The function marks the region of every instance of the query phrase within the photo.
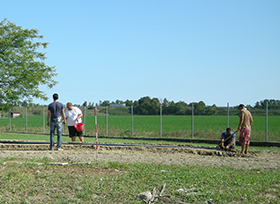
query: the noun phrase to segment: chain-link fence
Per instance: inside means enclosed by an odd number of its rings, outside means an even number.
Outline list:
[[[219,139],[220,135],[227,127],[231,127],[234,132],[237,129],[239,120],[239,111],[233,107],[215,107],[220,111],[214,115],[196,115],[193,106],[189,115],[166,115],[162,114],[162,108],[160,105],[158,114],[150,115],[136,115],[135,112],[138,107],[131,106],[129,107],[110,107],[97,107],[97,127],[99,136],[132,137],[178,138],[187,139]],[[49,127],[46,125],[47,121],[47,106],[41,106],[39,107],[15,107],[5,112],[1,112],[0,117],[1,124],[0,125],[2,132],[15,132],[38,133],[49,133]],[[280,128],[280,119],[278,110],[251,109],[254,121],[252,127],[252,132],[251,141],[265,142],[279,142]],[[78,107],[83,111],[84,135],[95,136],[95,117],[94,108],[90,109],[85,107]],[[68,134],[68,129],[64,125],[63,134]]]

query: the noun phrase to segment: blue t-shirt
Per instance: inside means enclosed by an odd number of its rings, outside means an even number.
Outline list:
[[[48,109],[51,113],[51,117],[50,122],[61,122],[62,120],[62,109],[64,109],[63,104],[59,102],[53,102],[48,105]]]
[[[221,138],[222,138],[227,141],[226,142],[226,143],[230,143],[231,139],[235,139],[236,137],[236,135],[234,134],[227,135],[225,130],[223,133],[222,131]]]

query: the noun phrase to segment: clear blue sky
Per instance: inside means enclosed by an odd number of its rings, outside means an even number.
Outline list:
[[[30,0],[0,0],[0,20],[6,19],[24,28],[37,28],[44,37],[44,41],[50,43],[45,51],[47,58],[46,63],[50,66],[56,66],[58,75],[55,79],[60,82],[53,89],[41,88],[49,98],[48,102],[34,99],[34,103],[47,104],[52,101],[52,94],[56,92],[60,95],[60,101],[64,103],[70,101],[76,104],[81,104],[85,101],[97,103],[106,100],[112,101],[119,100],[137,100],[145,96],[162,99],[166,98],[170,101],[183,101],[187,103],[203,101],[208,105],[226,106],[228,102],[233,106],[243,103],[247,105],[253,105],[258,101],[266,99],[279,99],[280,53],[280,0],[196,0],[104,0],[100,1],[88,0],[50,0],[46,1]]]

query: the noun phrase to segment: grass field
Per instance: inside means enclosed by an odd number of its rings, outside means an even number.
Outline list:
[[[133,130],[132,128],[132,120],[131,116],[124,116],[116,115],[107,117],[103,115],[97,117],[98,123],[98,135],[106,135],[108,131],[108,136],[131,136],[133,131],[133,136],[135,137],[139,136],[144,137],[160,137],[160,116],[133,116]],[[221,132],[224,131],[227,126],[227,116],[194,116],[194,139],[215,139],[219,138]],[[162,118],[162,137],[167,138],[192,138],[192,125],[191,116],[168,116],[164,115]],[[11,118],[11,131],[24,132],[45,132],[49,132],[49,128],[43,123],[43,116],[27,116],[27,129],[26,126],[26,121],[25,117],[15,118]],[[254,116],[254,122],[252,128],[252,134],[251,141],[265,141],[266,131],[266,116]],[[268,123],[268,141],[275,142],[280,142],[280,116],[269,116]],[[85,135],[95,135],[95,125],[94,116],[87,116],[84,118],[85,128]],[[10,131],[9,118],[0,118],[2,132]],[[237,128],[239,119],[238,116],[230,116],[229,123],[233,130]],[[106,121],[108,119],[108,128],[106,131]],[[65,127],[65,133],[68,132],[66,125]]]
[[[152,191],[155,186],[158,193],[165,182],[167,184],[163,195],[172,195],[168,202],[162,201],[158,201],[154,203],[243,203],[247,204],[252,203],[279,203],[280,170],[260,170],[256,169],[252,170],[244,169],[239,170],[228,167],[221,168],[193,166],[136,163],[104,162],[95,162],[87,165],[81,164],[61,166],[47,164],[50,162],[48,158],[44,157],[39,159],[33,160],[9,158],[0,159],[0,165],[2,168],[0,174],[1,181],[0,186],[1,192],[0,203],[56,203],[60,204],[65,203],[99,203],[116,204],[132,203],[139,204],[144,202],[136,196],[141,192]]]

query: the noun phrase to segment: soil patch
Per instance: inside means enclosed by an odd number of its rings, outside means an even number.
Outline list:
[[[89,163],[98,161],[107,162],[131,162],[154,163],[172,165],[172,164],[191,165],[219,167],[231,167],[237,169],[252,169],[261,170],[265,169],[272,170],[280,170],[280,163],[279,159],[280,153],[271,151],[255,151],[251,150],[248,154],[240,154],[238,150],[228,151],[221,151],[213,149],[206,149],[202,147],[190,148],[157,147],[117,146],[99,146],[98,152],[95,149],[95,145],[63,145],[63,151],[48,151],[49,146],[44,144],[29,145],[23,144],[0,144],[0,158],[42,159],[47,157],[49,161],[57,162],[78,163]]]

